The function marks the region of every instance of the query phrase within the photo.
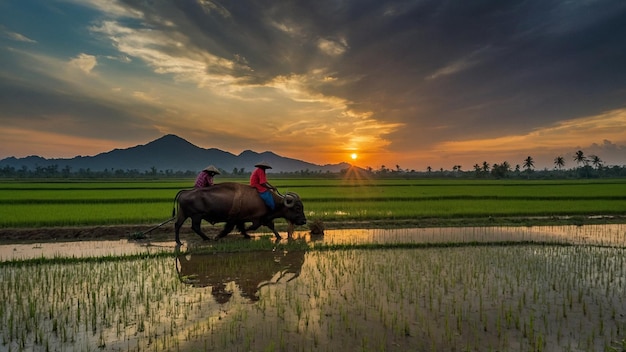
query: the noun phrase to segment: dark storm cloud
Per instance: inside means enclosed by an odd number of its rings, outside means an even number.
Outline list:
[[[297,65],[301,65],[311,51],[310,44],[291,37],[274,26],[275,21],[279,21],[284,16],[277,12],[269,5],[256,2],[232,2],[222,5],[216,2],[206,1],[159,2],[146,4],[142,1],[127,1],[127,4],[144,12],[149,25],[166,30],[175,30],[187,36],[193,49],[202,50],[238,64],[228,73],[239,77],[248,78],[250,82],[264,82],[280,75],[299,72]]]
[[[260,82],[291,73],[299,74],[321,68],[342,81],[341,85],[319,85],[312,87],[326,94],[347,98],[356,110],[371,111],[380,119],[425,127],[424,140],[439,137],[431,132],[436,127],[453,139],[471,134],[484,135],[517,132],[563,119],[593,114],[624,106],[626,47],[622,41],[626,33],[626,2],[614,0],[588,2],[540,1],[321,1],[296,3],[243,1],[221,2],[205,0],[157,3],[141,8],[157,26],[171,20],[177,29],[189,35],[193,45],[240,64],[232,73]],[[321,40],[328,40],[346,51],[334,56],[319,49]],[[400,150],[407,133],[415,134],[416,130],[409,128],[398,132]]]
[[[563,5],[559,2],[532,2],[472,1],[468,2],[439,2],[423,3],[391,22],[373,21],[368,42],[350,40],[352,63],[344,67],[352,67],[352,74],[364,74],[358,85],[363,88],[349,91],[351,100],[363,102],[372,101],[366,106],[380,112],[376,105],[397,108],[399,112],[383,111],[388,116],[409,122],[412,118],[420,125],[445,125],[450,138],[489,133],[490,129],[500,134],[511,133],[566,118],[572,118],[623,106],[624,59],[626,50],[621,42],[626,30],[624,3],[616,1],[577,7]],[[414,129],[402,129],[408,133],[415,133]]]

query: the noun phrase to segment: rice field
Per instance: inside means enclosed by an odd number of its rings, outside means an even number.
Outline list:
[[[453,218],[524,217],[599,216],[623,216],[626,212],[626,180],[517,181],[471,180],[356,180],[278,179],[273,183],[283,192],[297,192],[303,200],[307,217],[325,221],[340,221],[413,220],[432,218],[449,219]],[[17,227],[69,226],[159,223],[170,216],[174,197],[180,189],[189,188],[193,180],[157,181],[126,182],[0,182],[0,228]],[[248,183],[245,179],[221,180]]]
[[[617,225],[350,229],[328,229],[324,236],[312,236],[302,229],[291,239],[274,242],[272,236],[258,235],[250,242],[231,235],[224,241],[198,244],[192,236],[182,248],[150,241],[136,251],[127,243],[111,244],[111,248],[124,247],[124,251],[106,253],[107,245],[93,244],[92,255],[77,255],[84,244],[65,242],[58,249],[22,259],[15,254],[30,251],[27,244],[1,244],[0,266],[0,351],[369,351],[412,350],[423,351],[626,351],[626,232],[626,224]],[[273,182],[281,190],[300,193],[308,220],[350,222],[382,220],[392,224],[408,220],[473,218],[579,216],[622,217],[626,214],[626,180],[542,181],[334,180],[278,179]],[[189,186],[192,180],[171,181],[103,182],[0,182],[0,228],[158,223],[171,216],[174,194]],[[31,244],[30,252],[36,252],[47,243]]]
[[[142,255],[82,257],[58,256],[0,262],[0,350],[15,351],[327,351],[381,351],[398,350],[441,351],[626,351],[626,229],[624,225],[596,225],[587,227],[497,228],[410,230],[336,230],[316,238],[302,233],[277,243],[267,235],[252,241],[236,240],[155,251]]]

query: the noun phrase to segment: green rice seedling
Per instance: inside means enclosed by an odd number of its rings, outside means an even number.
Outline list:
[[[366,183],[353,183],[341,180],[281,179],[276,183],[280,189],[298,192],[304,201],[307,215],[320,221],[391,221],[440,218],[452,223],[455,218],[486,218],[494,221],[502,217],[556,217],[568,216],[571,223],[587,223],[589,215],[622,215],[626,210],[624,180],[570,181],[520,181],[452,180],[373,180]],[[192,180],[177,181],[98,182],[0,182],[0,227],[70,226],[156,223],[170,216],[174,198],[178,190],[190,187]]]
[[[0,264],[0,279],[10,284],[0,288],[0,349],[69,349],[75,345],[87,350],[104,346],[108,349],[151,350],[247,349],[253,344],[257,349],[310,350],[323,346],[332,351],[350,345],[370,350],[449,350],[463,345],[470,350],[562,350],[574,346],[583,350],[602,350],[623,339],[624,323],[620,317],[626,314],[624,271],[626,260],[623,246],[563,245],[558,242],[489,242],[486,235],[481,243],[468,238],[466,243],[347,243],[309,246],[305,241],[287,241],[276,244],[267,236],[255,241],[227,241],[192,247],[183,252],[108,258],[58,258],[8,261]],[[297,272],[289,275],[281,269],[271,269],[297,249],[303,249]],[[182,273],[180,259],[207,256],[196,266],[197,272]],[[212,275],[221,275],[228,300],[221,302],[216,295],[217,283],[209,280]],[[251,286],[254,294],[248,292],[244,284],[259,276],[268,267],[270,278]],[[562,302],[560,309],[546,308],[548,302]]]
[[[10,289],[2,292],[3,309],[11,312],[0,317],[0,324],[5,348],[14,349],[18,347],[38,350],[42,344],[57,346],[53,349],[67,349],[74,345],[90,347],[107,346],[144,345],[143,338],[150,340],[155,333],[167,335],[164,326],[172,326],[171,322],[158,317],[168,316],[182,326],[180,313],[174,314],[180,301],[177,296],[184,293],[185,286],[171,284],[176,276],[160,274],[171,272],[170,261],[159,257],[137,261],[109,262],[87,261],[63,264],[45,264],[31,265],[17,263],[0,267],[2,280],[13,274],[14,284]],[[49,319],[50,305],[54,306],[55,319]],[[112,287],[124,287],[116,292]],[[161,302],[155,306],[152,302],[155,300]],[[40,336],[50,336],[45,341]],[[19,321],[19,335],[16,330]],[[136,293],[129,296],[130,291]],[[121,302],[130,299],[128,303]]]
[[[550,280],[563,280],[563,276],[535,269],[553,258],[557,258],[560,273],[572,273],[572,263],[566,259],[576,251],[570,247],[520,246],[511,248],[476,247],[439,249],[349,250],[317,251],[311,252],[298,280],[287,285],[292,287],[275,286],[269,291],[261,291],[261,297],[270,292],[278,310],[277,320],[269,319],[266,311],[263,317],[265,325],[277,324],[275,329],[287,332],[287,348],[307,345],[307,332],[332,330],[332,340],[328,336],[319,343],[334,349],[336,340],[342,341],[367,334],[369,349],[380,348],[380,341],[389,341],[385,336],[395,336],[392,347],[414,349],[427,348],[444,349],[462,345],[476,349],[492,348],[512,350],[509,340],[515,342],[520,350],[535,349],[549,350],[563,346],[563,340],[557,331],[578,331],[581,336],[579,341],[591,349],[602,348],[604,343],[598,332],[586,334],[588,324],[597,324],[597,320],[587,323],[587,318],[600,319],[598,315],[584,317],[581,306],[563,320],[558,310],[544,311],[545,296],[554,294]],[[328,268],[341,272],[335,279],[322,282],[328,298],[323,307],[337,307],[327,311],[311,303],[309,294],[320,281],[319,268]],[[600,309],[625,311],[622,302],[604,302],[607,281],[592,282],[592,287],[586,293],[594,304],[594,309]],[[417,291],[419,297],[427,297],[430,286],[434,296],[441,296],[442,305],[413,304],[413,309],[406,309],[408,297],[400,292]],[[510,276],[519,271],[520,290],[511,296],[494,295],[489,292],[500,292],[503,282],[494,278]],[[265,338],[256,333],[261,315],[256,316],[256,311],[250,311],[248,319],[240,327],[244,335],[253,334],[261,347]],[[443,271],[475,270],[486,280],[475,280],[470,274],[465,281],[458,282],[459,276],[442,276]],[[584,265],[592,265],[595,257],[607,255],[590,248],[582,251]],[[307,328],[285,329],[301,320],[300,316],[316,316],[321,318],[309,320]],[[452,324],[449,318],[453,302],[459,302],[458,311],[466,312]],[[418,275],[426,282],[417,286],[410,278]],[[515,301],[523,306],[515,313],[509,308]],[[448,293],[436,288],[447,279]],[[397,281],[391,286],[388,279],[389,272],[393,272]],[[469,286],[468,299],[462,299],[464,286]],[[384,263],[381,268],[393,268],[392,271],[370,270]],[[503,323],[519,320],[517,327],[510,322],[505,330]],[[620,255],[618,250],[609,256],[616,260]],[[605,329],[611,320],[603,318]],[[483,285],[484,294],[476,294]],[[480,307],[481,296],[483,300],[482,309],[473,310]],[[517,270],[521,266],[532,270]],[[353,343],[363,344],[363,340],[357,340]],[[291,302],[285,306],[281,301]],[[537,297],[536,301],[532,299],[534,293]],[[593,270],[603,270],[596,266]]]

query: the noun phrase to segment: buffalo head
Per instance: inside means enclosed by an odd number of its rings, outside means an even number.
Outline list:
[[[304,209],[303,204],[299,196],[295,193],[291,192],[287,192],[283,198],[283,204],[285,207],[284,218],[290,222],[298,225],[302,225],[306,224],[306,217],[304,213]]]

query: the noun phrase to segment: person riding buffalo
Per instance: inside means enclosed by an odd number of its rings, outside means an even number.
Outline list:
[[[195,188],[202,188],[212,186],[214,183],[213,179],[215,175],[219,175],[220,173],[218,169],[214,165],[209,165],[200,172],[197,177],[195,183]]]
[[[254,165],[256,168],[252,174],[250,180],[250,185],[254,187],[258,192],[260,196],[271,211],[275,210],[275,205],[271,190],[272,191],[276,191],[276,188],[267,181],[266,170],[272,168],[266,161],[262,161]]]

